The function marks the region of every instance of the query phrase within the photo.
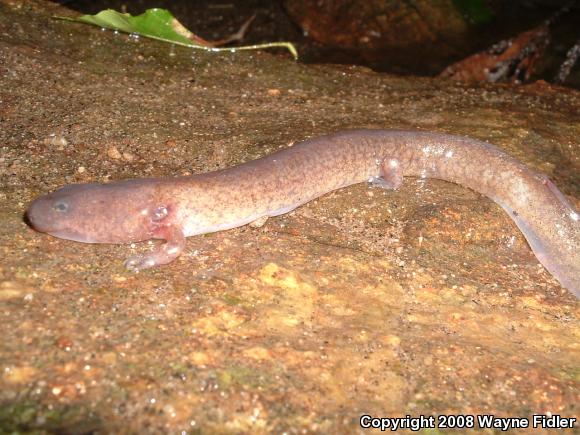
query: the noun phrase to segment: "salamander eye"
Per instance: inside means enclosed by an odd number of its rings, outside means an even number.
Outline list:
[[[53,209],[58,212],[61,213],[67,212],[69,207],[67,203],[63,202],[57,202],[57,203],[53,205]]]

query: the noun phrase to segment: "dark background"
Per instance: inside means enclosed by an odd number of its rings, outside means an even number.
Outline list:
[[[447,41],[445,49],[432,45],[420,52],[416,49],[408,50],[397,48],[382,52],[365,50],[364,47],[356,50],[324,45],[311,40],[303,34],[299,24],[292,20],[288,12],[290,0],[203,0],[189,1],[143,0],[126,1],[118,0],[63,0],[57,2],[85,14],[94,14],[104,9],[110,8],[136,15],[148,8],[158,7],[168,9],[192,32],[208,40],[215,40],[236,32],[242,23],[255,13],[256,17],[242,42],[247,44],[271,41],[289,41],[295,43],[299,51],[301,61],[307,63],[335,63],[363,65],[379,71],[401,74],[436,75],[451,63],[488,47],[501,40],[516,36],[521,32],[535,27],[554,14],[565,5],[571,5],[570,11],[562,15],[551,27],[551,41],[532,78],[552,81],[567,52],[580,38],[580,8],[578,2],[566,0],[485,0],[491,12],[491,19],[484,23],[471,23],[470,32],[455,43]],[[567,86],[580,87],[579,69],[577,64],[566,82]],[[409,2],[401,1],[401,6]],[[466,4],[470,0],[461,0]]]

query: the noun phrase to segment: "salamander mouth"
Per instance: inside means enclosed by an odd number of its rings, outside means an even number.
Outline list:
[[[63,229],[59,230],[42,231],[52,236],[68,240],[85,243],[99,243],[99,242],[89,237],[85,234],[80,233],[70,229]]]
[[[94,240],[86,235],[69,228],[60,228],[50,222],[47,222],[43,219],[37,219],[33,213],[27,212],[25,216],[25,222],[30,226],[37,231],[48,234],[55,237],[85,243],[98,243]]]

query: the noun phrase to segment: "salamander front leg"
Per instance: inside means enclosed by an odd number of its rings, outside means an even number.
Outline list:
[[[125,263],[125,267],[130,270],[137,272],[140,270],[153,267],[159,265],[170,263],[182,253],[185,247],[185,238],[181,229],[175,226],[166,226],[158,229],[155,233],[155,238],[164,239],[167,241],[161,247],[151,253],[133,256],[128,259]]]

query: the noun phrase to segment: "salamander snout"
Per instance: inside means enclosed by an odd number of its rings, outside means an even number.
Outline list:
[[[54,236],[66,239],[89,243],[96,241],[85,232],[80,231],[77,224],[80,216],[79,209],[79,201],[74,199],[80,188],[91,190],[94,185],[90,184],[84,185],[77,185],[67,186],[49,194],[36,198],[30,205],[26,213],[26,217],[31,226],[38,231],[50,234]]]
[[[154,209],[151,183],[128,180],[106,184],[78,184],[68,185],[34,200],[30,205],[26,214],[28,221],[34,229],[60,238],[88,243],[122,243],[143,240],[149,238],[154,222],[151,218]]]
[[[35,199],[30,205],[26,213],[26,217],[34,229],[43,232],[48,232],[53,228],[57,227],[59,222],[58,215],[65,215],[71,209],[68,201],[64,199],[51,200],[51,198],[47,195]]]

